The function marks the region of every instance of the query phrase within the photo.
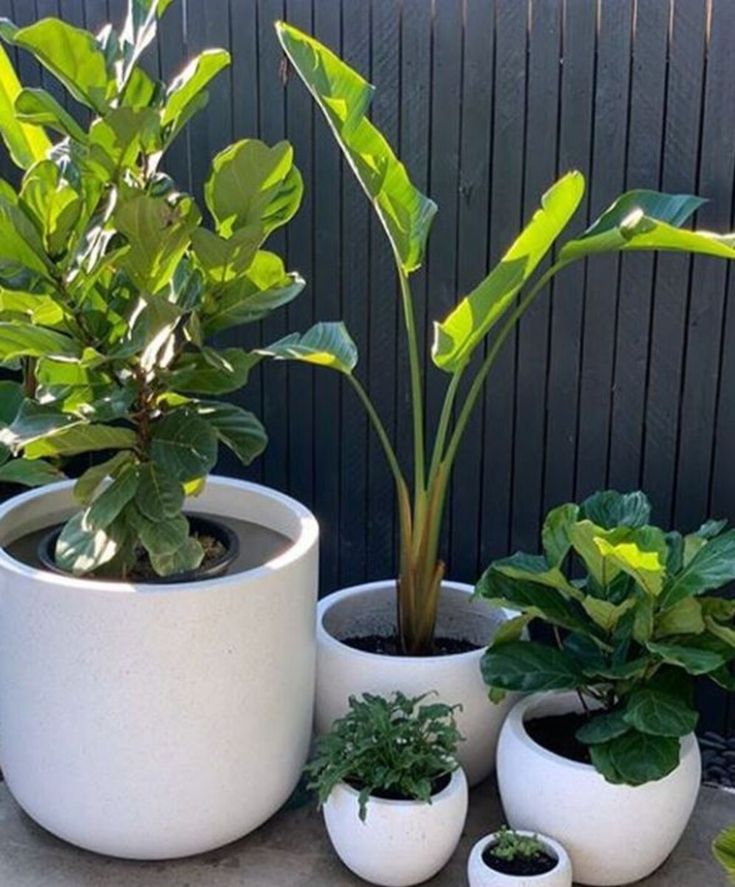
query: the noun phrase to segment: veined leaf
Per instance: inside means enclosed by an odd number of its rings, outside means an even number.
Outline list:
[[[623,494],[613,490],[603,490],[595,493],[586,499],[579,507],[580,520],[585,519],[605,529],[611,530],[621,526],[637,529],[644,527],[649,521],[651,514],[651,505],[646,495],[640,491]]]
[[[578,505],[571,503],[567,503],[552,509],[547,515],[542,528],[542,543],[547,560],[552,565],[558,567],[565,558],[571,547],[570,529],[578,517]]]
[[[115,479],[105,488],[86,511],[85,524],[93,531],[105,529],[115,521],[125,507],[135,496],[141,480],[137,465],[127,464],[122,469]]]
[[[90,502],[99,485],[108,477],[114,477],[118,471],[135,459],[131,450],[123,450],[101,463],[91,466],[77,480],[74,487],[74,496],[80,502],[86,505]]]
[[[729,877],[731,883],[735,884],[735,827],[731,827],[720,832],[714,841],[712,847],[715,856]]]
[[[735,579],[735,530],[730,530],[712,539],[694,555],[687,565],[676,575],[667,582],[661,597],[661,609],[670,608],[686,597],[699,595],[709,590],[715,590]]]
[[[277,22],[276,29],[282,47],[325,116],[354,173],[373,204],[387,234],[403,273],[408,274],[420,267],[431,222],[436,211],[436,205],[413,186],[403,164],[398,160],[385,138],[366,116],[374,88],[355,71],[319,42],[284,22]]]
[[[48,463],[41,460],[29,460],[21,458],[16,458],[0,466],[0,482],[13,483],[29,487],[38,487],[64,479],[64,474],[58,469]]]
[[[156,522],[166,520],[177,516],[180,512],[184,502],[184,490],[181,482],[171,476],[162,468],[154,462],[147,462],[140,467],[140,483],[136,492],[136,504],[140,512],[149,520]]]
[[[634,190],[621,195],[580,237],[565,244],[560,253],[561,261],[573,261],[595,253],[620,251],[657,250],[706,254],[729,259],[735,258],[735,238],[729,234],[724,236],[702,231],[681,230],[679,226],[706,201],[698,197],[689,195],[673,195],[644,190]]]
[[[197,106],[197,101],[208,83],[224,68],[230,64],[230,54],[223,49],[208,49],[192,60],[171,84],[168,90],[161,121],[163,126],[172,125],[172,136],[176,134],[186,123]]]
[[[607,743],[611,761],[615,769],[624,782],[629,785],[640,785],[663,778],[674,770],[678,766],[680,758],[680,739],[673,737],[659,736],[639,732],[633,729]]]
[[[183,483],[206,475],[214,467],[217,456],[217,439],[214,429],[191,409],[183,406],[167,414],[153,424],[151,432],[151,457],[160,469]]]
[[[106,529],[94,530],[85,523],[85,512],[81,512],[71,518],[64,527],[56,545],[55,558],[58,566],[77,575],[89,573],[113,559],[119,550],[122,535],[121,528],[115,525]]]
[[[199,401],[194,404],[197,414],[206,420],[214,429],[220,441],[230,448],[244,465],[248,465],[266,449],[268,438],[265,429],[255,415],[233,404]]]
[[[318,323],[302,335],[295,333],[285,337],[264,349],[259,349],[257,353],[278,359],[299,361],[329,367],[348,375],[354,370],[358,360],[357,349],[346,328],[342,322]]]
[[[726,658],[715,651],[682,644],[657,642],[649,641],[646,645],[647,649],[661,658],[664,662],[684,669],[694,675],[706,674],[715,671],[726,663]]]
[[[23,88],[15,99],[14,108],[17,119],[26,124],[34,124],[32,128],[47,127],[82,144],[87,143],[87,135],[75,120],[52,95],[42,88]]]
[[[25,323],[17,322],[13,323],[5,322],[0,322],[0,362],[12,361],[19,357],[31,357],[40,358],[48,355],[62,357],[74,357],[79,356],[79,346],[73,339],[61,333]]]
[[[569,689],[575,689],[585,683],[585,679],[572,658],[556,648],[532,642],[518,640],[505,643],[487,650],[482,659],[481,667],[483,678],[488,686],[505,690],[529,692]]]
[[[692,732],[697,725],[698,713],[686,703],[686,701],[671,694],[643,687],[634,691],[629,697],[623,717],[626,723],[640,732],[661,736],[682,737]]]
[[[27,458],[35,459],[50,456],[67,456],[110,449],[130,449],[135,446],[136,440],[135,432],[127,428],[74,422],[76,423],[30,442],[25,448],[25,454]]]
[[[229,348],[219,351],[206,347],[198,353],[186,353],[180,357],[167,380],[172,391],[194,394],[217,395],[233,392],[245,385],[252,369],[261,359],[258,354],[235,348]]]
[[[4,425],[8,425],[13,422],[24,399],[23,387],[21,383],[9,380],[0,380],[0,424]]]
[[[505,254],[501,261],[479,285],[457,305],[444,321],[436,324],[432,357],[438,368],[454,373],[469,361],[476,347],[511,306],[524,283],[528,280],[576,211],[584,192],[584,179],[580,172],[573,171],[564,176],[543,195],[541,205],[523,231]]]
[[[22,169],[27,169],[37,161],[44,158],[53,145],[41,127],[29,125],[17,119],[14,110],[15,101],[22,89],[14,69],[3,47],[0,44],[0,132],[14,163]]]
[[[630,541],[620,542],[614,544],[603,538],[596,537],[594,541],[603,557],[612,561],[624,572],[631,576],[647,593],[653,596],[659,595],[662,589],[665,572],[665,554],[662,560],[661,552],[667,550],[663,534],[660,534],[660,544],[656,548],[644,549],[638,544],[639,540],[634,538]]]
[[[576,731],[576,736],[579,741],[589,745],[595,745],[606,742],[629,731],[631,726],[624,720],[624,714],[621,710],[608,713],[593,714],[589,721]]]

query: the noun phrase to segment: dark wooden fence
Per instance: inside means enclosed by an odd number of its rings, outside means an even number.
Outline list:
[[[361,350],[360,371],[405,457],[410,430],[405,358],[394,276],[388,249],[320,116],[294,77],[285,84],[272,22],[283,17],[324,39],[378,86],[372,115],[405,160],[413,179],[439,203],[426,269],[415,278],[420,324],[426,341],[432,326],[495,262],[558,174],[573,167],[584,171],[589,185],[578,229],[625,188],[640,187],[699,193],[712,201],[697,215],[700,228],[731,229],[735,148],[735,4],[730,0],[296,0],[181,0],[170,8],[150,64],[170,77],[188,56],[212,44],[230,48],[234,64],[213,86],[209,105],[169,157],[168,169],[199,194],[211,155],[236,138],[257,135],[268,141],[291,139],[307,186],[303,208],[277,244],[310,282],[301,299],[242,341],[269,341],[319,320],[345,319]],[[536,546],[540,521],[546,508],[605,486],[648,491],[659,522],[688,530],[710,515],[735,518],[735,309],[727,300],[735,279],[724,262],[700,258],[628,256],[601,259],[565,272],[530,312],[503,354],[460,454],[448,516],[445,552],[451,576],[471,582],[494,555]],[[391,480],[354,396],[331,373],[271,364],[259,372],[242,399],[263,416],[271,433],[271,446],[250,475],[312,505],[323,531],[322,590],[394,573],[395,526]],[[22,23],[50,13],[93,28],[122,15],[125,0],[2,0],[0,12]],[[720,695],[703,698],[709,726],[722,730],[728,717]],[[430,421],[435,419],[445,377],[431,370],[426,381]],[[25,57],[19,65],[27,83],[40,76]],[[222,470],[238,474],[238,465],[227,461]]]

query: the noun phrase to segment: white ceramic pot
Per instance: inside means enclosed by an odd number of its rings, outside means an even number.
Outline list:
[[[9,789],[26,812],[56,836],[100,853],[139,859],[179,857],[210,850],[245,835],[272,815],[285,802],[299,778],[310,744],[315,670],[315,613],[317,586],[318,527],[314,518],[301,504],[265,487],[224,478],[210,478],[202,495],[186,504],[189,510],[260,524],[292,540],[283,553],[261,567],[201,583],[153,585],[75,579],[28,567],[11,557],[3,548],[27,533],[62,521],[75,510],[71,483],[62,483],[17,497],[0,508],[0,761]]]
[[[497,706],[488,700],[488,691],[480,672],[480,662],[486,646],[499,625],[508,619],[508,613],[472,596],[473,586],[451,582],[442,583],[436,634],[468,640],[481,646],[467,653],[431,657],[391,656],[358,651],[340,641],[351,636],[394,633],[395,629],[396,599],[396,581],[390,580],[351,587],[331,594],[319,602],[317,625],[318,657],[317,661],[316,728],[319,735],[328,732],[335,720],[348,712],[348,696],[368,692],[386,695],[398,690],[411,697],[434,689],[443,703],[463,705],[457,716],[458,726],[466,740],[459,745],[458,757],[471,786],[486,778],[494,769],[497,740],[503,720],[517,698],[511,696]]]
[[[498,783],[507,820],[512,828],[529,830],[553,836],[566,848],[571,859],[576,883],[601,887],[627,884],[646,877],[663,863],[679,841],[693,810],[701,780],[701,759],[696,739],[692,733],[681,742],[681,761],[677,769],[662,779],[636,787],[609,784],[591,765],[575,762],[551,753],[529,738],[523,722],[536,717],[581,710],[577,694],[538,694],[525,698],[512,709],[502,730],[498,748]]]
[[[484,851],[497,840],[497,834],[488,835],[475,844],[470,854],[468,862],[468,873],[469,887],[572,887],[572,866],[567,853],[559,843],[547,836],[520,830],[519,834],[538,838],[545,848],[549,855],[556,858],[557,864],[553,869],[543,874],[531,876],[515,876],[503,873],[489,867],[483,860]]]
[[[334,788],[324,807],[324,818],[328,833],[335,850],[344,864],[360,877],[371,883],[388,887],[404,887],[421,883],[430,878],[446,865],[457,846],[465,823],[468,804],[468,786],[464,773],[459,769],[453,773],[447,786],[433,797],[431,803],[399,800],[388,800],[372,797],[368,802],[365,822],[359,819],[358,792],[343,782]]]

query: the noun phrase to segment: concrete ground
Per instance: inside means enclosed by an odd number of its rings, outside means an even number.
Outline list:
[[[155,863],[135,863],[105,858],[71,847],[45,832],[21,812],[3,785],[0,790],[0,887],[189,887],[356,887],[365,883],[351,874],[332,853],[319,815],[310,807],[283,811],[247,838],[215,852],[186,860]],[[726,880],[712,859],[709,847],[713,836],[726,825],[735,822],[735,794],[704,787],[693,819],[676,852],[654,876],[639,883],[639,887],[725,887]],[[465,887],[465,864],[472,842],[503,823],[494,784],[488,782],[473,792],[470,816],[461,844],[447,868],[429,883],[429,887]]]

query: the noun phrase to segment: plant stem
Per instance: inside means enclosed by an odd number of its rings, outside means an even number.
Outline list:
[[[412,297],[408,276],[399,268],[398,270],[408,346],[409,366],[411,383],[414,450],[414,524],[419,526],[422,522],[426,495],[424,428],[424,413],[421,369]]]
[[[444,452],[445,443],[454,404],[460,381],[463,373],[463,368],[453,374],[445,395],[437,430],[427,484],[427,488],[430,489],[438,471]]]
[[[538,280],[528,293],[517,305],[495,339],[470,387],[450,440],[444,461],[447,467],[448,474],[455,458],[458,448],[472,412],[486,380],[487,376],[495,361],[504,343],[530,305],[555,273],[569,262],[559,261],[551,266]]]
[[[396,455],[384,426],[373,404],[364,388],[357,378],[351,374],[346,374],[364,407],[380,441],[383,448],[392,473],[400,490],[406,486]]]

